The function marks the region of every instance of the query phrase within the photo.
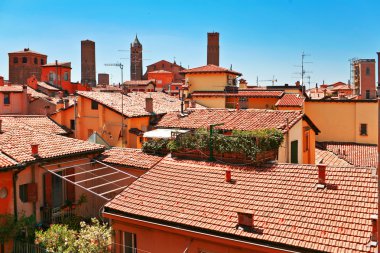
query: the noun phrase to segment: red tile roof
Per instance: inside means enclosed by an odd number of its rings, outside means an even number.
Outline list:
[[[48,90],[53,91],[59,91],[59,89],[55,87],[54,87],[51,85],[45,82],[38,82],[38,86],[39,86]]]
[[[153,71],[148,72],[150,73],[172,73],[172,72],[164,70],[157,70]]]
[[[119,93],[95,92],[80,91],[76,92],[81,96],[91,99],[112,109],[120,113],[123,111],[124,115],[128,117],[139,117],[153,115],[145,110],[145,106],[146,102],[145,99],[150,97],[153,98],[153,106],[154,114],[164,114],[168,112],[175,111],[179,111],[181,107],[180,106],[181,103],[179,99],[161,92],[143,92],[129,93],[126,95],[122,95]],[[123,96],[123,106],[124,110],[122,110],[121,103],[121,96]]]
[[[144,169],[149,169],[156,165],[159,161],[163,159],[163,157],[144,153],[141,149],[123,148],[114,147],[110,149],[103,152],[101,160],[108,163],[121,165],[129,167],[132,167]]]
[[[225,68],[224,68],[211,64],[203,66],[189,69],[187,69],[180,71],[181,74],[198,73],[227,73],[236,75],[241,76],[242,74],[238,72]]]
[[[21,85],[6,85],[4,86],[0,86],[0,92],[22,92],[23,90],[23,86]]]
[[[297,94],[284,94],[282,98],[278,100],[275,106],[280,107],[302,107],[304,103],[305,99],[305,98]]]
[[[146,86],[150,84],[151,83],[155,84],[155,79],[150,79],[148,80],[137,80],[125,81],[123,84],[128,87],[129,86]]]
[[[289,129],[300,120],[301,120],[304,114],[300,111],[271,110],[257,109],[238,110],[230,109],[190,109],[187,116],[181,117],[178,113],[174,112],[166,114],[158,123],[156,127],[165,128],[177,128],[188,129],[207,128],[211,124],[215,124],[224,123],[224,125],[216,127],[218,128],[228,130],[244,130],[248,131],[260,129],[275,128],[285,131],[287,122],[289,122]]]
[[[37,98],[48,98],[48,96],[40,92],[39,92],[28,86],[27,89],[27,94],[29,94],[32,96],[30,97]]]
[[[96,153],[104,150],[104,146],[80,140],[53,134],[49,134],[40,132],[23,130],[14,130],[0,134],[0,151],[4,153],[19,163],[35,161],[36,159],[31,153],[31,144],[39,144],[39,157],[43,159],[55,158],[59,157],[72,155],[80,153]]]
[[[46,56],[45,54],[42,54],[38,52],[30,50],[29,48],[24,48],[26,49],[19,51],[11,52],[8,54],[22,54],[26,53],[35,54]]]
[[[71,62],[61,62],[55,63],[57,62],[51,62],[53,63],[48,63],[44,65],[42,65],[42,67],[46,67],[57,66],[69,68],[71,68]]]
[[[316,144],[322,149],[330,151],[336,155],[340,158],[355,166],[368,167],[377,167],[377,145],[365,144],[352,143],[336,142],[320,142]]]
[[[338,167],[348,167],[353,166],[353,165],[341,158],[340,158],[332,152],[325,150],[321,150],[323,149],[316,148],[315,151],[316,152],[315,156],[316,160],[316,164],[323,163],[321,164],[326,164],[327,166]]]
[[[37,131],[46,133],[59,134],[63,135],[68,133],[64,129],[48,117],[43,115],[0,115],[0,119],[2,120],[2,131],[6,132],[15,129],[21,129]]]
[[[191,94],[192,97],[211,97],[215,96],[220,97],[218,96],[225,97],[247,97],[268,98],[280,98],[284,93],[283,91],[279,91],[261,90],[245,90],[243,91],[239,90],[238,92],[234,92],[216,91],[196,91]]]
[[[16,166],[18,163],[12,159],[1,152],[0,153],[0,169],[8,168],[9,167]]]
[[[371,232],[371,215],[377,213],[377,181],[370,168],[326,168],[327,188],[317,189],[318,174],[317,167],[310,165],[281,164],[264,167],[251,167],[229,166],[220,164],[185,160],[177,160],[167,157],[107,204],[105,211],[144,221],[149,221],[168,226],[172,226],[227,238],[242,239],[249,242],[275,244],[284,247],[300,247],[304,252],[314,250],[329,252],[375,252],[377,248],[369,247]],[[249,210],[254,214],[254,232],[237,229],[237,211],[242,209]],[[234,183],[225,182],[225,169],[230,169]]]

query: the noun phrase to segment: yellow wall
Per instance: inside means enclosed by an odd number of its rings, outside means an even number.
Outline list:
[[[314,122],[321,132],[316,137],[316,141],[354,142],[358,143],[377,144],[377,140],[378,136],[377,132],[378,124],[378,104],[374,102],[341,102],[337,101],[321,102],[314,102],[306,101],[304,107],[305,114]],[[360,124],[367,124],[368,136],[360,136]]]
[[[186,74],[184,79],[188,80],[189,88],[189,92],[191,93],[195,91],[223,91],[225,86],[227,86],[227,78],[228,74],[226,73],[206,73],[198,74],[200,73],[196,73],[192,74]]]
[[[210,108],[225,108],[226,100],[226,98],[224,97],[193,97],[193,100],[197,103],[203,106]]]

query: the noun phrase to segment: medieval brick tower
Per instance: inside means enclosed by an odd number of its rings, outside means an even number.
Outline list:
[[[88,84],[91,86],[96,86],[96,72],[95,51],[95,42],[90,40],[83,40],[85,41],[81,41],[81,83],[84,84]]]
[[[215,32],[211,32],[213,33],[208,33],[208,37],[207,54],[207,64],[212,64],[218,66],[219,66],[219,33]]]
[[[16,84],[27,84],[27,79],[31,77],[32,75],[36,76],[37,80],[41,80],[41,66],[46,64],[47,60],[47,55],[42,54],[31,50],[28,48],[26,48],[22,51],[8,53],[9,57],[9,82]]]
[[[131,43],[130,50],[131,54],[130,61],[131,70],[130,68],[130,80],[142,80],[143,69],[142,66],[143,65],[142,58],[142,49],[143,51],[142,44],[138,41],[137,34],[133,43]]]

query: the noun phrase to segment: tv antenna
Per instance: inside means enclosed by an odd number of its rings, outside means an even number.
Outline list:
[[[256,82],[257,86],[259,86],[259,83],[262,82],[271,82],[273,87],[275,83],[277,83],[278,80],[276,79],[274,75],[273,75],[272,79],[268,80],[259,80],[259,78],[257,75]]]
[[[305,68],[305,64],[310,64],[313,62],[307,62],[305,61],[305,57],[312,56],[309,54],[305,54],[305,53],[303,50],[301,57],[301,65],[296,66],[294,67],[298,67],[301,68],[301,72],[296,72],[295,74],[301,75],[301,86],[304,86],[304,82],[305,74],[309,73],[313,73],[309,71],[306,71]]]

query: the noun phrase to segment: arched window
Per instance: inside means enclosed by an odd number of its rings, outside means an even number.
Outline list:
[[[36,58],[34,58],[34,64],[38,64],[38,59]]]
[[[19,58],[15,57],[14,56],[13,63],[17,64],[18,63],[18,59]]]
[[[27,63],[27,57],[22,57],[22,63]]]

